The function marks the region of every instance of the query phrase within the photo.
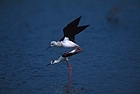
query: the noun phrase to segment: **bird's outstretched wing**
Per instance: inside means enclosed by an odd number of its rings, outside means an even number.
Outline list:
[[[67,25],[63,30],[64,36],[61,40],[60,40],[61,42],[64,38],[65,37],[68,37],[71,41],[75,42],[75,35],[79,33],[89,26],[90,25],[78,26],[78,25],[80,21],[81,17],[82,16],[79,17]]]

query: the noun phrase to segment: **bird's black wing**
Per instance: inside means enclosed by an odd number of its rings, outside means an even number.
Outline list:
[[[64,38],[65,37],[68,37],[71,41],[75,42],[75,35],[79,33],[89,26],[90,25],[80,26],[78,27],[79,22],[81,18],[81,16],[79,17],[67,25],[63,30],[64,36],[61,40],[60,40],[61,42]]]
[[[85,26],[81,26],[74,28],[73,34],[75,35],[79,33],[88,27],[90,25],[83,25]]]
[[[81,16],[77,18],[68,24],[64,29],[67,28],[77,27],[79,23],[82,16]]]

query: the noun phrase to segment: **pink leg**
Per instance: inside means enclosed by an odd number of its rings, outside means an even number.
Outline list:
[[[67,58],[82,51],[82,48],[80,47],[75,47],[75,51],[73,52],[68,52],[63,54],[62,57],[66,57]],[[72,70],[72,68],[68,60],[66,60],[68,67],[69,70]]]
[[[71,90],[72,82],[72,70],[68,70],[68,89]]]
[[[78,47],[75,47],[76,51],[75,49],[75,52],[68,52],[63,54],[62,57],[69,57],[82,51],[82,48]]]
[[[71,70],[72,70],[72,68],[69,62],[70,61],[66,61],[68,66],[68,69]]]

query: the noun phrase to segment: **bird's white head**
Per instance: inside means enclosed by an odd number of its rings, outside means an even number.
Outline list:
[[[51,45],[50,46],[52,47],[57,45],[57,42],[55,41],[51,41]]]
[[[52,47],[57,45],[57,42],[55,41],[51,41],[50,46],[45,49],[47,50]]]
[[[58,47],[62,46],[62,43],[60,41],[56,42],[57,41],[51,41],[50,46],[46,49],[48,50],[50,48],[54,46],[58,46]]]

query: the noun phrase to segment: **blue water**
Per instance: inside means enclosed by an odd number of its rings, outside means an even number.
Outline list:
[[[0,3],[0,94],[140,94],[140,0],[87,0],[77,0],[73,1],[67,0],[53,0],[49,1],[45,0],[1,0]],[[56,59],[64,53],[72,49],[56,48],[57,47],[51,48],[47,51],[45,50],[49,45],[51,40],[59,40],[63,35],[62,31],[64,26],[66,26],[69,22],[82,15],[80,25],[91,24],[88,28],[76,36],[76,42],[83,48],[83,52],[73,56],[69,59],[73,69],[72,71],[68,71],[67,66],[65,62],[46,67],[46,64],[50,63],[51,60]]]

